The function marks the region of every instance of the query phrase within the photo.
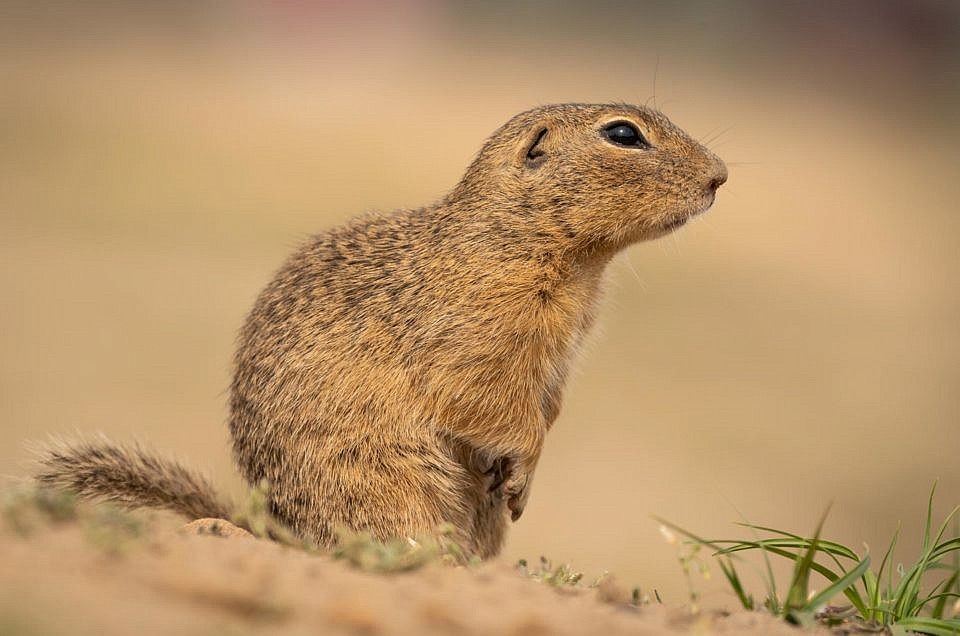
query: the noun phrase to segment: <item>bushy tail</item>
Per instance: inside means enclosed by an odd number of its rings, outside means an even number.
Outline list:
[[[114,444],[105,439],[98,439],[64,443],[60,442],[45,449],[40,460],[40,467],[35,477],[41,486],[70,490],[82,497],[110,501],[128,508],[149,507],[166,509],[194,519],[206,517],[229,519],[232,510],[206,478],[174,461],[161,457],[137,444],[125,445]]]

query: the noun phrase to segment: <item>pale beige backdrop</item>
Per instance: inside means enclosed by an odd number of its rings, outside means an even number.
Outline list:
[[[210,470],[223,486],[239,492],[229,453],[225,401],[234,335],[260,287],[299,239],[365,210],[421,205],[450,189],[486,135],[518,110],[555,101],[653,102],[730,163],[730,178],[709,215],[657,243],[634,246],[617,262],[603,322],[548,441],[530,506],[511,534],[504,558],[550,556],[596,575],[605,569],[679,604],[687,594],[674,548],[665,544],[649,514],[660,514],[706,535],[731,535],[737,515],[799,531],[808,531],[831,499],[830,536],[877,551],[903,519],[903,546],[914,545],[930,485],[940,477],[938,512],[960,502],[960,285],[959,31],[956,4],[938,2],[758,3],[321,3],[271,2],[169,4],[149,15],[104,2],[70,12],[56,4],[7,5],[0,48],[0,473],[22,475],[23,443],[49,434],[99,430],[119,439],[137,438]],[[696,584],[715,605],[733,602],[716,579]]]

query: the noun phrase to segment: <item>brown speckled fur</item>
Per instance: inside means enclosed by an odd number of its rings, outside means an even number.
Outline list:
[[[240,335],[231,394],[231,429],[237,463],[249,483],[270,480],[272,513],[296,532],[330,544],[337,526],[369,530],[377,537],[416,536],[448,521],[456,530],[455,539],[483,558],[499,552],[510,517],[522,513],[546,434],[557,415],[569,366],[594,319],[607,263],[616,252],[631,243],[662,236],[710,206],[727,170],[720,160],[654,110],[621,104],[564,104],[536,108],[514,117],[490,137],[459,183],[445,198],[425,208],[368,215],[311,238],[289,258],[256,302]],[[614,121],[632,122],[650,143],[650,148],[623,148],[604,139],[601,128]],[[62,458],[48,463],[48,471],[69,470]]]

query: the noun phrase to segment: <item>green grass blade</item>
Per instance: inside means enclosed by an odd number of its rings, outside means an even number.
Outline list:
[[[951,520],[952,520],[957,516],[960,511],[960,504],[951,510],[940,527],[936,538],[933,543],[935,544],[932,553],[942,546],[941,541]],[[960,537],[955,537],[945,543],[950,544],[956,541],[960,541]]]
[[[921,570],[918,563],[908,572],[903,577],[892,595],[893,606],[892,613],[896,618],[904,618],[909,616],[908,608],[913,605],[918,595]]]
[[[773,554],[779,556],[795,561],[800,558],[798,554],[790,551],[772,546],[768,546],[765,548],[761,548],[761,546],[751,543],[750,547],[754,549],[764,549],[768,552]],[[814,561],[811,566],[813,570],[820,574],[832,582],[838,580],[841,576],[825,566]],[[862,600],[858,600],[859,605],[863,605]]]
[[[795,561],[801,557],[797,554],[770,544],[763,546],[759,545],[760,542],[738,542],[744,546],[743,549],[763,549],[768,552]],[[814,561],[810,566],[814,571],[823,576],[832,583],[838,580],[842,576],[823,565]],[[855,588],[850,588],[848,597],[857,608],[862,611],[866,609],[866,605]],[[721,551],[718,554],[722,556],[725,553]],[[841,571],[846,575],[846,570]]]
[[[668,528],[678,533],[699,544],[709,547],[714,550],[721,551],[723,548],[715,541],[705,539],[660,517],[653,515],[652,517],[655,521]]]
[[[706,546],[717,552],[723,551],[723,547],[716,541],[703,538],[679,526],[660,517],[653,515],[652,518],[659,523],[698,544]],[[767,583],[768,589],[768,598],[772,606],[771,611],[776,614],[779,614],[778,601],[776,594],[775,582],[772,576],[772,570],[768,564],[768,579]],[[732,561],[728,556],[727,561],[732,567]],[[753,605],[753,600],[749,599],[750,604]],[[735,579],[739,582],[739,576]]]
[[[928,503],[923,542],[922,551],[925,552],[929,549],[929,543],[932,520],[932,511],[935,492],[938,484],[938,480],[935,480],[928,498]]]
[[[946,601],[951,598],[960,599],[960,593],[952,592],[943,592],[936,594],[932,594],[919,603],[920,608],[921,608],[931,601],[936,601],[935,607],[931,613],[931,617],[939,619],[943,617],[943,609],[944,611]]]
[[[921,608],[931,601],[936,599],[937,603],[931,613],[931,617],[936,618],[942,618],[942,612],[946,599],[941,596],[943,594],[949,594],[949,590],[954,582],[954,576],[949,577],[949,578],[942,580],[933,587],[927,597],[919,603]]]
[[[837,594],[845,591],[855,585],[857,580],[863,576],[869,569],[870,563],[870,556],[866,555],[862,561],[853,569],[847,572],[826,588],[809,599],[803,609],[807,611],[816,611],[820,605],[824,604]]]
[[[859,561],[859,556],[853,551],[847,547],[839,543],[821,540],[823,551],[827,552],[837,567],[843,570],[847,569],[836,556],[840,555],[855,561]],[[798,535],[774,528],[744,522],[737,524],[742,526],[751,528],[755,530],[760,530],[792,539],[800,541],[810,541]]]
[[[956,636],[960,635],[960,619],[938,619],[922,617],[909,617],[897,621],[896,626],[900,627],[904,629],[934,636]]]
[[[718,562],[721,569],[740,601],[744,609],[752,611],[754,608],[754,602],[752,597],[747,595],[733,563],[729,558],[718,558]]]
[[[877,582],[872,594],[869,595],[871,608],[875,608],[879,607],[881,600],[881,582],[883,578],[883,573],[889,562],[890,568],[888,576],[888,583],[887,588],[889,593],[892,589],[892,575],[893,567],[889,560],[894,554],[901,530],[901,526],[899,523],[876,574]],[[877,616],[864,617],[874,619],[877,618]]]
[[[960,536],[942,544],[941,546],[955,542],[958,544],[958,549],[952,549],[953,553],[952,565],[950,567],[953,571],[952,575],[946,580],[943,590],[949,593],[952,589],[955,596],[960,597]],[[936,600],[932,613],[932,617],[937,618],[943,618],[947,596],[942,596]],[[960,517],[955,517],[955,533],[960,535],[960,521]]]
[[[765,569],[766,576],[764,582],[767,588],[767,600],[768,610],[775,615],[781,615],[781,604],[777,588],[776,579],[773,573],[772,565],[766,550],[761,547],[761,552]],[[745,516],[736,506],[732,506],[737,513],[746,524],[750,527],[750,523]],[[755,538],[758,538],[756,531],[752,529]]]
[[[801,609],[805,606],[808,593],[810,576],[818,549],[818,541],[830,509],[829,504],[819,521],[810,544],[799,558],[795,560],[794,572],[787,593],[785,609],[788,613]]]
[[[960,551],[954,551],[952,557],[954,571],[960,573]],[[954,535],[960,540],[960,514],[954,518]],[[960,593],[960,578],[955,582],[954,586],[957,592]]]
[[[946,607],[948,597],[952,596],[960,599],[960,590],[953,592],[945,592],[939,596],[933,606],[933,610],[930,614],[935,618],[943,618],[943,611]],[[943,586],[943,589],[948,590],[952,587],[955,587],[960,579],[960,570],[958,570],[947,580],[947,584]],[[934,599],[932,597],[925,600],[922,604],[925,605]]]
[[[861,558],[852,550],[848,547],[838,543],[824,540],[821,539],[820,543],[823,551],[845,557],[858,562]],[[735,524],[751,528],[758,530],[780,535],[787,538],[799,541],[810,541],[799,535],[769,527],[742,522]]]
[[[727,554],[748,549],[752,547],[768,546],[803,549],[809,548],[812,543],[812,539],[802,538],[784,538],[782,539],[763,539],[752,542],[729,540],[714,540],[718,543],[741,544],[729,546],[718,554]],[[833,555],[839,555],[858,562],[861,558],[848,548],[840,544],[821,540],[817,542],[818,551]],[[837,565],[846,569],[840,562],[836,561]],[[751,544],[748,548],[747,544]]]
[[[880,580],[875,572],[868,570],[863,575],[863,579],[865,590],[865,595],[870,605],[869,609],[870,613],[862,617],[868,621],[878,618],[874,609],[878,605],[880,594]]]
[[[920,559],[903,577],[892,594],[893,606],[893,614],[897,619],[909,616],[908,610],[914,603],[919,594],[920,580],[925,569],[925,563],[929,556],[931,546],[930,537],[932,522],[932,514],[934,495],[938,484],[935,480],[930,492],[924,528],[923,539]]]
[[[943,557],[952,552],[960,551],[960,537],[957,537],[938,544],[933,550],[931,554],[931,560],[938,561]],[[953,569],[957,567],[956,565],[951,565],[949,569]],[[955,554],[955,558],[959,555]]]
[[[898,596],[895,608],[896,615],[900,617],[916,616],[925,604],[918,601],[920,594],[920,586],[924,575],[942,556],[960,547],[960,538],[956,539],[956,547],[953,547],[954,540],[949,540],[942,545],[941,540],[951,520],[960,510],[960,506],[955,507],[941,525],[936,538],[931,540],[928,535],[932,513],[932,494],[928,511],[928,516],[924,540],[924,549],[919,560],[904,579],[908,583],[902,590],[902,596]]]
[[[843,593],[857,609],[861,616],[865,616],[868,609],[857,589],[851,586],[846,588]],[[814,561],[811,565],[812,569],[832,583],[839,579],[839,575],[821,564]],[[767,552],[793,560],[800,558],[798,554],[776,548],[768,548]]]

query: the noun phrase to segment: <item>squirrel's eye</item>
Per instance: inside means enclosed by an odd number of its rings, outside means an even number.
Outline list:
[[[650,145],[633,125],[621,122],[611,124],[605,127],[603,131],[604,136],[612,143],[623,146],[632,147],[645,147]]]

